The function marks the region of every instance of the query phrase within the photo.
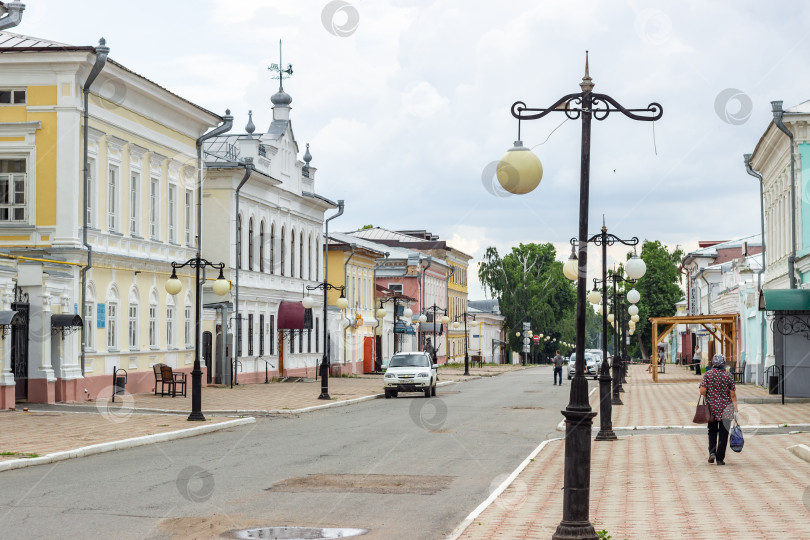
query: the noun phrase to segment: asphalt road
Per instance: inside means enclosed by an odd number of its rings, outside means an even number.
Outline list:
[[[0,473],[0,537],[7,539],[56,538],[116,538],[120,539],[219,538],[222,532],[249,527],[278,526],[356,527],[370,530],[362,539],[444,538],[544,440],[562,436],[555,428],[568,401],[569,382],[553,387],[551,367],[545,366],[438,388],[438,397],[427,399],[417,394],[402,394],[396,399],[381,399],[285,418],[258,418],[256,424],[197,437]]]

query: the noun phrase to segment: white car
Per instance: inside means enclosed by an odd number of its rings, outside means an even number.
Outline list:
[[[601,355],[597,355],[586,351],[585,355],[586,363],[585,376],[593,376],[594,379],[598,379],[602,361],[601,359]],[[568,380],[572,379],[576,370],[576,354],[575,352],[570,355],[568,374]]]
[[[438,364],[433,364],[430,354],[425,352],[396,353],[391,358],[384,376],[384,386],[385,398],[397,397],[399,392],[423,392],[426,398],[436,395],[436,388],[438,377]]]

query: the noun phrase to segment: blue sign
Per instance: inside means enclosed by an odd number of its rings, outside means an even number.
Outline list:
[[[105,304],[100,302],[97,306],[97,329],[101,329],[105,328]]]
[[[74,315],[77,315],[78,313],[78,304],[76,303],[74,303]]]

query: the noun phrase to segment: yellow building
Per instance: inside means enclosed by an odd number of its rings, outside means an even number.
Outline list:
[[[468,312],[468,283],[467,278],[468,264],[472,257],[452,247],[448,247],[446,254],[446,260],[451,269],[447,284],[448,294],[448,315],[451,321],[460,321],[460,328],[456,329],[451,325],[446,337],[446,349],[448,353],[448,362],[463,362],[465,350],[464,341],[464,323],[462,315]],[[469,318],[467,323],[468,337],[471,333],[471,327],[472,318]],[[474,350],[471,344],[468,349]]]
[[[348,301],[348,308],[341,312],[334,307],[340,294],[337,290],[330,290],[327,297],[329,309],[327,326],[331,345],[330,362],[333,374],[350,373],[366,373],[374,370],[374,361],[377,348],[375,336],[379,321],[375,317],[375,301],[376,297],[375,268],[378,259],[384,256],[383,252],[357,245],[349,235],[337,233],[330,235],[329,249],[326,258],[328,283],[338,287],[345,286],[345,296]]]
[[[77,47],[3,32],[0,59],[3,81],[0,87],[0,255],[0,282],[4,313],[26,313],[27,321],[7,322],[13,338],[5,340],[0,377],[0,407],[13,406],[15,398],[36,402],[83,400],[110,392],[112,370],[122,368],[128,371],[127,392],[148,391],[154,386],[153,363],[164,363],[180,369],[192,367],[194,338],[190,272],[179,272],[185,290],[175,298],[167,294],[163,286],[171,272],[170,261],[185,261],[195,254],[196,140],[223,118],[185,100],[106,57],[106,47]],[[97,71],[97,78],[90,81],[87,132],[87,187],[85,200],[83,88]],[[77,323],[82,332],[70,332]]]

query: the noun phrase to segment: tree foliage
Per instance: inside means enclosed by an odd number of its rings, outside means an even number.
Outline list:
[[[496,248],[490,246],[486,251],[478,272],[480,282],[491,296],[498,299],[501,313],[505,316],[504,329],[510,349],[514,351],[522,351],[522,339],[515,336],[516,332],[523,332],[523,322],[528,320],[535,335],[541,333],[554,339],[573,342],[575,334],[574,324],[576,303],[575,288],[562,272],[562,263],[556,260],[556,250],[551,243],[539,244],[530,243],[513,247],[510,253],[501,258]],[[558,345],[550,340],[541,342],[541,354],[548,357]]]
[[[673,316],[676,310],[675,305],[682,297],[682,292],[679,285],[681,281],[681,275],[678,270],[684,252],[677,246],[671,253],[660,241],[644,241],[640,255],[646,266],[646,274],[634,285],[641,295],[641,300],[637,305],[639,309],[639,318],[633,337],[633,343],[627,352],[632,355],[648,358],[652,335],[652,328],[649,318]],[[625,291],[629,290],[631,286],[625,286]]]

